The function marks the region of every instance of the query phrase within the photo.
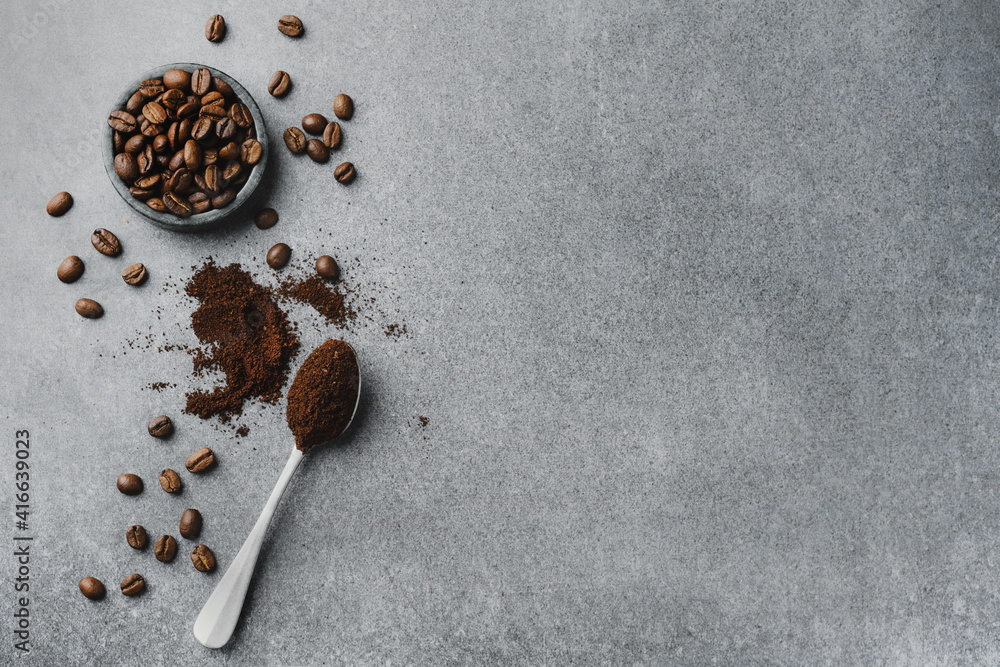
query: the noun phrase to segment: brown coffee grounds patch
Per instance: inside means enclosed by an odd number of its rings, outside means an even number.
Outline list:
[[[318,275],[313,275],[305,279],[297,279],[290,276],[281,281],[277,294],[284,299],[291,299],[311,305],[315,310],[325,317],[328,322],[338,327],[343,328],[357,319],[358,313],[350,299],[352,293],[341,283],[332,283]]]
[[[360,376],[356,355],[350,345],[340,340],[328,340],[309,355],[296,375],[288,394],[286,413],[287,422],[295,437],[297,447],[305,453],[312,446],[332,440],[341,434],[350,422],[357,404]]]
[[[274,403],[280,398],[287,379],[289,364],[299,348],[299,342],[285,312],[277,305],[269,292],[255,282],[250,275],[236,263],[220,268],[210,260],[196,272],[185,286],[185,292],[200,303],[192,315],[192,328],[202,346],[192,350],[195,375],[202,376],[205,371],[217,371],[225,375],[224,383],[209,390],[199,390],[188,393],[185,411],[205,419],[216,416],[224,423],[242,413],[244,402],[255,398],[264,403]]]

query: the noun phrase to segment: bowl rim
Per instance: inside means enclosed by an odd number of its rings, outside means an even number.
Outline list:
[[[112,111],[124,109],[129,98],[135,93],[142,81],[153,78],[159,79],[168,70],[181,69],[191,72],[199,68],[205,68],[232,87],[236,97],[248,107],[255,123],[257,138],[262,148],[261,158],[253,167],[247,182],[231,204],[222,209],[213,209],[204,213],[196,213],[185,219],[172,214],[155,211],[144,202],[132,197],[127,184],[119,178],[114,168],[113,129],[105,122],[102,138],[105,169],[117,193],[133,210],[160,227],[176,231],[199,231],[213,228],[233,216],[251,197],[263,179],[270,152],[265,123],[261,110],[248,90],[235,79],[217,68],[195,63],[171,63],[148,70],[133,82],[119,95],[115,104],[108,112],[108,118]]]

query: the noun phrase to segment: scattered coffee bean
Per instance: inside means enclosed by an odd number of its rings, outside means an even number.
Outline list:
[[[50,216],[57,217],[66,213],[73,206],[73,197],[67,192],[59,192],[49,201],[46,207],[46,211]]]
[[[172,469],[169,468],[162,470],[159,476],[159,481],[161,486],[165,492],[173,494],[180,492],[182,487],[182,482],[180,477],[177,472]]]
[[[128,545],[134,549],[143,549],[147,546],[148,538],[147,533],[144,527],[140,525],[133,525],[126,530],[126,538]]]
[[[339,148],[342,140],[342,131],[338,122],[331,122],[324,128],[322,137],[324,145],[331,150]]]
[[[328,123],[327,119],[322,115],[318,113],[311,113],[302,118],[302,128],[307,132],[311,134],[321,134]]]
[[[189,539],[195,539],[199,537],[203,526],[203,520],[199,511],[190,507],[183,514],[180,521],[179,530],[182,537]]]
[[[86,298],[81,298],[76,302],[75,307],[78,314],[89,319],[96,319],[101,317],[104,311],[101,305],[96,301]]]
[[[106,591],[105,587],[101,581],[93,577],[88,576],[82,579],[79,583],[79,588],[84,596],[91,600],[99,600],[105,597]]]
[[[129,473],[124,473],[117,478],[117,487],[120,492],[126,495],[136,495],[142,492],[144,486],[141,478],[137,475]]]
[[[65,283],[70,283],[74,282],[81,277],[84,271],[84,263],[78,256],[72,255],[62,261],[59,266],[57,272],[57,276],[59,280]]]
[[[282,97],[289,91],[291,84],[291,79],[287,72],[278,70],[272,75],[268,85],[268,90],[271,95],[275,97]]]
[[[118,176],[125,182],[130,184],[138,178],[139,174],[139,168],[135,156],[129,153],[123,152],[116,155],[114,162],[115,170]]]
[[[307,154],[314,162],[321,163],[325,163],[329,157],[329,151],[322,141],[318,139],[310,139],[307,144]]]
[[[283,137],[285,144],[292,153],[298,154],[303,152],[306,147],[306,139],[304,133],[298,127],[292,127],[285,130]]]
[[[356,173],[353,164],[349,162],[346,162],[341,164],[335,169],[334,174],[336,180],[341,183],[344,184],[350,183],[355,177]]]
[[[169,89],[179,89],[183,90],[189,87],[191,80],[191,74],[185,70],[179,69],[172,69],[165,72],[162,78],[163,85]]]
[[[269,266],[274,269],[281,269],[287,264],[290,258],[291,248],[286,244],[282,243],[278,243],[269,250],[266,257],[266,261]]]
[[[135,596],[142,592],[145,586],[145,580],[140,574],[129,574],[121,583],[121,592],[127,596]]]
[[[211,42],[219,42],[224,38],[226,31],[226,26],[224,17],[218,14],[209,18],[205,28],[205,35],[207,40]]]
[[[111,232],[103,228],[98,228],[92,233],[91,240],[93,246],[102,254],[109,256],[117,256],[121,251],[121,246],[117,237]]]
[[[202,544],[197,544],[191,552],[191,560],[197,570],[201,572],[207,572],[212,571],[215,567],[215,560],[213,552],[206,546]]]
[[[323,255],[318,258],[315,265],[318,273],[325,278],[336,279],[339,274],[339,267],[335,260],[331,256]]]
[[[165,438],[172,434],[173,430],[173,425],[171,419],[165,415],[160,415],[151,419],[147,426],[147,429],[150,435],[157,438]]]
[[[255,215],[254,222],[259,229],[268,229],[274,226],[278,220],[278,214],[273,208],[264,208]]]
[[[345,94],[341,93],[334,99],[333,109],[336,116],[342,120],[350,120],[354,111],[354,107],[352,98]]]
[[[147,273],[146,269],[142,263],[136,263],[126,268],[122,273],[122,277],[125,282],[130,285],[139,285],[146,279]]]
[[[175,538],[169,535],[164,535],[159,538],[156,543],[154,548],[154,552],[156,559],[162,562],[171,562],[175,557],[177,550],[177,544]]]
[[[185,464],[188,471],[192,473],[200,473],[212,466],[215,462],[215,457],[213,451],[209,448],[201,448],[189,456]]]
[[[297,17],[293,15],[283,15],[278,22],[278,27],[279,31],[288,36],[297,37],[301,35],[304,29],[302,21]]]

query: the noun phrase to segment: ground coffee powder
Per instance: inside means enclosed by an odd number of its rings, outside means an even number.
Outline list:
[[[332,440],[341,434],[351,421],[357,402],[360,379],[359,367],[353,348],[342,340],[328,340],[310,354],[296,375],[288,394],[286,414],[287,422],[295,437],[297,447],[305,453],[312,446]]]
[[[289,276],[282,281],[277,294],[284,299],[291,299],[311,305],[315,310],[325,317],[328,322],[339,327],[344,327],[357,318],[357,313],[348,297],[349,293],[342,283],[331,285],[329,281],[318,275],[313,275],[303,280]]]
[[[199,306],[192,315],[192,328],[203,347],[193,350],[195,374],[201,376],[204,371],[220,371],[225,377],[225,383],[210,390],[199,390],[188,393],[185,411],[203,418],[217,416],[224,422],[241,413],[246,400],[256,398],[265,403],[274,403],[280,398],[287,378],[289,363],[297,352],[299,341],[284,311],[277,305],[269,292],[253,281],[250,275],[236,263],[220,268],[210,261],[195,273],[185,287],[186,293],[199,301]]]

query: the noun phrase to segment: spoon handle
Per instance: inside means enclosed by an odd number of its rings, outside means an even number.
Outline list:
[[[238,621],[264,538],[277,506],[289,481],[304,457],[296,447],[292,452],[260,516],[245,542],[196,619],[193,630],[196,639],[204,646],[215,649],[224,646],[231,637]]]

